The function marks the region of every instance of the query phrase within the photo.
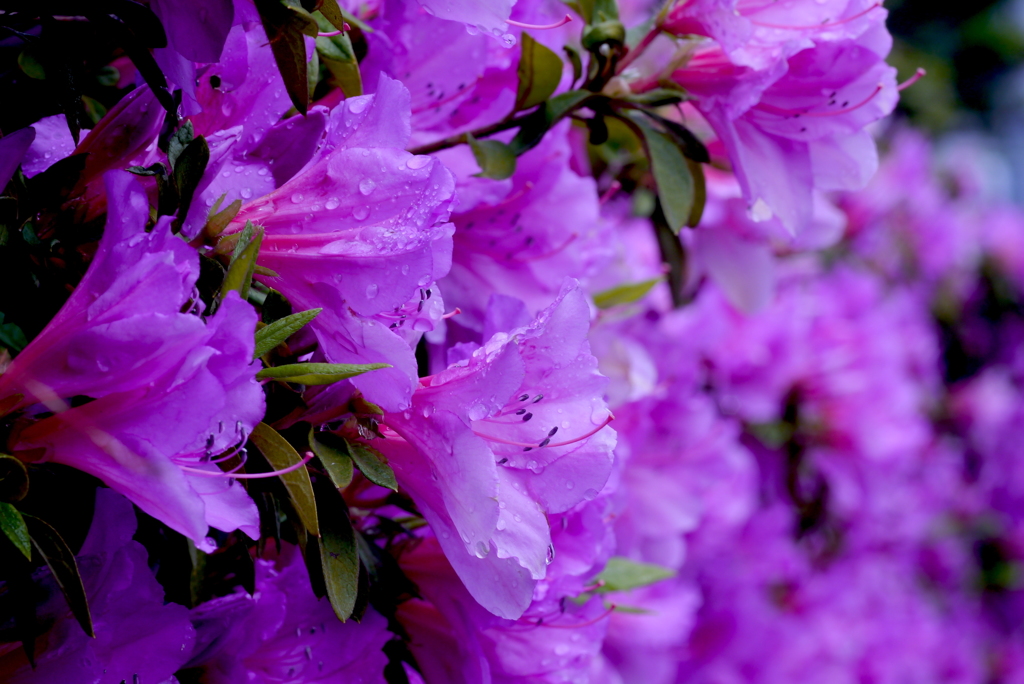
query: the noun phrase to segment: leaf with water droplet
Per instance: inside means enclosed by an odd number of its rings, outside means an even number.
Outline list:
[[[476,161],[481,170],[476,176],[501,180],[508,178],[515,172],[516,164],[516,154],[510,146],[497,140],[477,140],[471,134],[467,134],[467,140],[473,152]]]
[[[331,480],[336,488],[343,489],[351,483],[353,475],[353,462],[348,452],[348,448],[344,439],[330,432],[316,432],[315,428],[311,428],[309,439],[310,446],[326,469]]]
[[[370,446],[358,441],[346,439],[349,454],[364,476],[373,483],[397,492],[397,482],[393,471],[387,463],[386,457],[382,453]]]
[[[290,315],[275,321],[255,333],[255,347],[254,358],[260,358],[284,342],[291,336],[307,324],[320,313],[323,309],[317,308]]]
[[[303,467],[279,476],[288,493],[294,508],[305,528],[311,535],[320,536],[316,504],[311,483],[307,469]],[[249,438],[274,470],[282,470],[301,462],[302,458],[290,443],[273,428],[261,422],[254,429]]]
[[[312,386],[330,384],[375,370],[392,367],[388,364],[379,363],[369,364],[298,363],[266,368],[257,373],[257,379],[270,379],[279,381]]]
[[[663,281],[664,277],[660,277],[633,283],[623,284],[595,294],[594,302],[597,307],[605,309],[620,305],[632,303],[640,300],[658,283]]]
[[[48,524],[42,520],[29,514],[22,514],[31,538],[32,545],[46,563],[59,587],[64,595],[73,614],[87,635],[91,637],[95,636],[90,612],[84,587],[74,555],[59,534]]]
[[[20,512],[11,503],[0,502],[0,526],[6,536],[27,559],[31,560],[31,539],[25,522]]]
[[[531,108],[544,102],[554,93],[562,77],[563,62],[554,52],[524,32],[522,36],[520,61],[517,68],[518,84],[516,100],[514,111]]]
[[[604,584],[596,591],[603,593],[614,591],[623,591],[650,585],[676,575],[673,570],[654,564],[637,562],[621,556],[616,556],[609,559],[603,571],[595,578]]]

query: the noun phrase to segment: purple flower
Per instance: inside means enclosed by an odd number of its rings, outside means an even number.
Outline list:
[[[392,636],[383,617],[369,607],[361,621],[340,622],[326,599],[317,599],[313,593],[303,559],[297,548],[289,545],[276,562],[256,560],[255,594],[237,593],[202,604],[191,612],[197,632],[197,646],[189,666],[203,669],[203,681],[212,684],[234,684],[241,681],[259,684],[293,683],[300,684],[385,684],[383,670],[389,661],[381,649]]]
[[[421,383],[407,412],[387,414],[383,420],[398,436],[374,443],[389,457],[401,487],[409,492],[426,517],[453,567],[471,594],[485,609],[508,619],[517,619],[529,605],[536,580],[544,578],[551,558],[551,536],[546,515],[560,513],[597,496],[611,472],[614,431],[602,429],[612,418],[602,398],[605,381],[598,373],[586,339],[589,323],[589,306],[575,285],[567,283],[556,301],[527,326],[496,334],[469,357]]]
[[[613,237],[610,224],[600,216],[596,184],[590,177],[583,177],[572,169],[571,130],[567,123],[550,131],[539,145],[518,159],[516,173],[505,182],[471,177],[479,170],[466,146],[441,157],[459,176],[460,209],[451,217],[456,226],[451,272],[441,283],[448,301],[463,310],[457,323],[480,331],[491,292],[522,299],[531,313],[541,310],[558,292],[565,277],[573,277],[585,281],[611,260]]]
[[[193,287],[200,272],[196,253],[170,231],[167,218],[146,233],[148,210],[145,194],[128,173],[116,172],[106,176],[110,209],[105,233],[91,267],[66,304],[41,334],[13,361],[0,380],[0,395],[12,402],[10,408],[41,404],[56,414],[26,427],[17,437],[16,450],[42,449],[41,459],[66,464],[95,475],[150,514],[194,540],[202,548],[212,548],[205,536],[209,525],[225,530],[241,529],[255,539],[258,529],[256,508],[241,487],[232,487],[209,457],[240,444],[264,414],[264,401],[252,361],[256,313],[236,296],[229,296],[207,322],[182,308],[202,306]],[[69,409],[67,401],[83,396],[93,400]]]
[[[83,684],[118,684],[123,681],[165,682],[187,661],[196,637],[185,606],[164,603],[164,592],[148,568],[146,548],[131,539],[136,529],[135,514],[128,500],[111,490],[98,489],[92,528],[77,558],[89,604],[96,638],[88,637],[74,618],[48,570],[39,571],[37,580],[48,590],[50,598],[36,610],[40,622],[53,621],[49,631],[37,640],[36,667],[32,669],[18,644],[13,644],[0,655],[0,676],[7,682],[22,684],[48,684],[58,682],[79,682]]]
[[[36,136],[36,131],[31,128],[25,128],[0,138],[0,188],[4,188],[10,181],[26,154]]]
[[[403,151],[409,134],[408,93],[400,83],[382,76],[376,95],[350,98],[329,113],[322,143],[305,167],[276,190],[243,206],[230,230],[239,230],[247,219],[263,226],[266,232],[259,263],[281,275],[266,281],[287,296],[297,309],[325,308],[312,325],[327,359],[336,363],[387,362],[395,367],[353,381],[369,399],[392,411],[407,407],[417,375],[412,348],[421,333],[433,328],[442,311],[432,283],[450,269],[451,227],[446,221],[453,201],[454,183],[450,173],[436,160]]]
[[[883,25],[884,11],[845,13],[843,2],[817,3],[806,0],[776,11],[757,3],[757,24],[738,30],[731,19],[725,28],[706,31],[722,36],[723,44],[701,47],[672,77],[696,97],[695,105],[708,120],[726,151],[755,221],[777,217],[794,236],[806,228],[812,219],[812,190],[856,189],[864,186],[877,167],[876,149],[865,127],[892,112],[897,99],[895,70],[884,63],[893,41]],[[694,4],[695,9],[706,4],[722,12],[724,2]],[[825,23],[813,21],[824,15]]]
[[[590,673],[601,668],[600,646],[607,628],[609,612],[599,599],[592,597],[583,604],[558,598],[534,601],[525,615],[515,620],[498,618],[475,603],[453,570],[436,539],[424,538],[399,557],[403,570],[416,584],[422,597],[403,603],[397,617],[410,636],[410,647],[427,682],[449,682],[510,684],[523,682],[554,684],[571,681],[590,681]]]

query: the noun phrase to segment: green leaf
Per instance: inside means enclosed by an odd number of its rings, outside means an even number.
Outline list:
[[[586,104],[592,99],[602,97],[586,90],[572,90],[558,95],[545,102],[543,106],[534,112],[528,115],[510,144],[517,156],[522,154],[537,145],[549,128],[573,111]]]
[[[7,502],[19,501],[25,497],[28,491],[29,483],[28,474],[24,464],[18,458],[0,453],[0,501]]]
[[[335,81],[347,97],[363,95],[363,90],[358,60],[349,33],[345,32],[337,36],[319,36],[316,40],[317,53]],[[313,15],[321,31],[330,32],[334,22],[325,11],[326,3],[320,7],[323,16]],[[344,19],[339,10],[338,18],[343,25]]]
[[[660,124],[668,135],[676,140],[677,144],[681,147],[684,155],[691,160],[702,163],[710,163],[710,156],[704,144],[686,127],[676,122],[649,111],[644,111],[646,115]]]
[[[33,79],[41,80],[45,80],[46,76],[45,70],[42,64],[33,56],[28,51],[23,51],[18,55],[17,62],[20,69],[28,76]]]
[[[152,177],[153,176],[166,176],[168,172],[166,167],[162,163],[158,162],[148,167],[138,166],[131,166],[126,169],[129,172],[135,175]]]
[[[221,298],[225,297],[229,291],[237,291],[242,299],[246,299],[250,287],[260,247],[263,237],[263,228],[254,226],[249,220],[246,224],[236,243],[221,290]]]
[[[174,133],[168,141],[168,145],[167,156],[169,165],[173,169],[179,156],[194,139],[194,128],[191,121],[186,120]]]
[[[24,519],[19,511],[11,503],[0,502],[0,526],[7,537],[14,545],[27,559],[31,561],[32,550],[31,539]]]
[[[594,304],[602,309],[635,302],[643,298],[655,285],[665,280],[660,277],[638,282],[625,284],[594,294]]]
[[[643,133],[644,141],[661,204],[670,229],[677,234],[689,220],[694,206],[695,198],[695,185],[687,161],[675,140],[645,124],[634,120]]]
[[[255,347],[254,358],[259,358],[271,351],[307,324],[320,313],[323,309],[317,308],[289,315],[274,322],[255,332]]]
[[[279,476],[289,495],[294,508],[305,528],[311,535],[320,536],[317,509],[309,474],[306,468],[299,468]],[[259,450],[274,470],[283,470],[300,462],[302,458],[286,439],[270,426],[261,422],[254,429],[249,439]]]
[[[322,15],[333,27],[339,31],[345,31],[345,18],[344,11],[341,9],[336,0],[323,0],[319,7],[319,11]],[[320,20],[317,18],[318,24]]]
[[[216,213],[217,205],[212,209],[202,232],[211,240],[217,238],[240,211],[242,204],[241,199],[236,199],[223,210]]]
[[[121,76],[119,70],[115,67],[108,65],[98,70],[97,75],[97,81],[100,85],[108,87],[116,86]]]
[[[390,367],[389,364],[376,363],[372,364],[340,364],[318,363],[299,363],[272,367],[264,369],[257,374],[257,379],[268,379],[305,385],[323,385],[330,384],[371,371]]]
[[[518,87],[514,112],[530,108],[545,102],[552,94],[558,86],[562,76],[563,66],[562,60],[550,49],[534,40],[525,31],[521,38],[521,58],[517,69]]]
[[[199,136],[190,142],[178,156],[174,165],[172,178],[178,195],[178,203],[177,216],[173,223],[173,230],[179,233],[187,215],[195,192],[204,175],[210,157],[209,148],[203,136]]]
[[[629,102],[650,107],[656,107],[677,104],[690,98],[681,90],[662,88],[657,88],[641,93],[634,93],[623,96],[622,99]]]
[[[646,586],[668,578],[674,577],[676,573],[669,569],[653,564],[636,562],[621,556],[616,556],[609,559],[605,569],[597,576],[597,580],[603,582],[603,586],[597,592],[604,593],[614,591],[623,591]]]
[[[83,95],[81,99],[87,116],[94,126],[102,119],[107,112],[107,108],[102,103],[95,99],[88,96]]]
[[[322,523],[319,547],[323,573],[329,600],[336,615],[343,623],[351,616],[356,605],[359,585],[359,562],[354,530],[344,500],[336,491],[326,491],[318,489],[320,495],[316,498]]]
[[[468,142],[473,152],[476,161],[481,170],[476,176],[502,180],[508,178],[514,173],[516,166],[516,154],[510,146],[497,140],[477,140],[471,134],[467,134]]]
[[[699,223],[702,217],[706,202],[707,195],[706,188],[706,181],[703,168],[701,164],[688,157],[687,164],[690,169],[695,188],[694,193],[694,202],[689,219],[686,226],[692,227],[696,227]]]
[[[353,460],[365,477],[373,483],[397,492],[397,483],[394,473],[383,454],[366,444],[352,440],[346,440],[348,451]]]
[[[297,110],[304,115],[308,109],[310,98],[308,82],[308,66],[305,49],[304,34],[315,38],[319,32],[318,26],[314,18],[302,8],[285,4],[277,0],[256,0],[256,5],[278,67],[289,95]]]
[[[46,563],[66,599],[73,614],[87,635],[91,637],[95,637],[87,599],[75,557],[62,538],[52,527],[42,520],[29,514],[23,514],[34,547]]]
[[[0,312],[0,346],[4,347],[13,352],[19,352],[27,346],[28,341],[23,331],[16,325],[12,323],[3,323],[4,319],[4,314]]]
[[[353,475],[353,462],[348,452],[348,448],[344,439],[330,432],[317,432],[311,427],[309,439],[310,446],[326,469],[331,480],[336,488],[343,489],[351,483]]]
[[[572,85],[575,86],[575,85],[583,75],[583,64],[579,52],[574,48],[568,45],[563,46],[563,50],[568,57],[573,68],[573,78]]]

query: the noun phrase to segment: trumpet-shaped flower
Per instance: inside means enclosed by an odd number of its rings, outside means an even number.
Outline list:
[[[242,489],[225,480],[210,456],[240,445],[264,413],[264,401],[252,361],[255,312],[233,294],[206,323],[194,313],[181,313],[183,308],[200,306],[194,286],[200,270],[196,253],[170,231],[167,219],[146,233],[148,209],[144,193],[130,175],[119,171],[106,177],[110,204],[106,232],[89,271],[61,311],[0,377],[0,395],[8,400],[10,408],[40,404],[55,414],[29,426],[18,434],[15,448],[24,451],[39,450],[34,457],[75,467],[96,476],[149,513],[208,549],[207,526],[227,530],[242,529],[254,537],[258,529],[255,506]]]

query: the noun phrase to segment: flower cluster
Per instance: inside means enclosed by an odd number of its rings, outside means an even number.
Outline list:
[[[151,1],[77,19],[126,42],[105,67],[118,73],[119,98],[83,136],[75,104],[0,138],[0,261],[20,286],[0,298],[0,673],[7,682],[130,683],[721,684],[727,682],[1012,682],[1024,679],[1024,472],[1016,455],[1024,400],[1024,213],[1002,197],[988,161],[967,142],[943,158],[920,133],[885,120],[899,99],[885,9],[870,0],[678,0],[667,3],[539,0]],[[53,30],[54,17],[13,13],[29,36]]]

